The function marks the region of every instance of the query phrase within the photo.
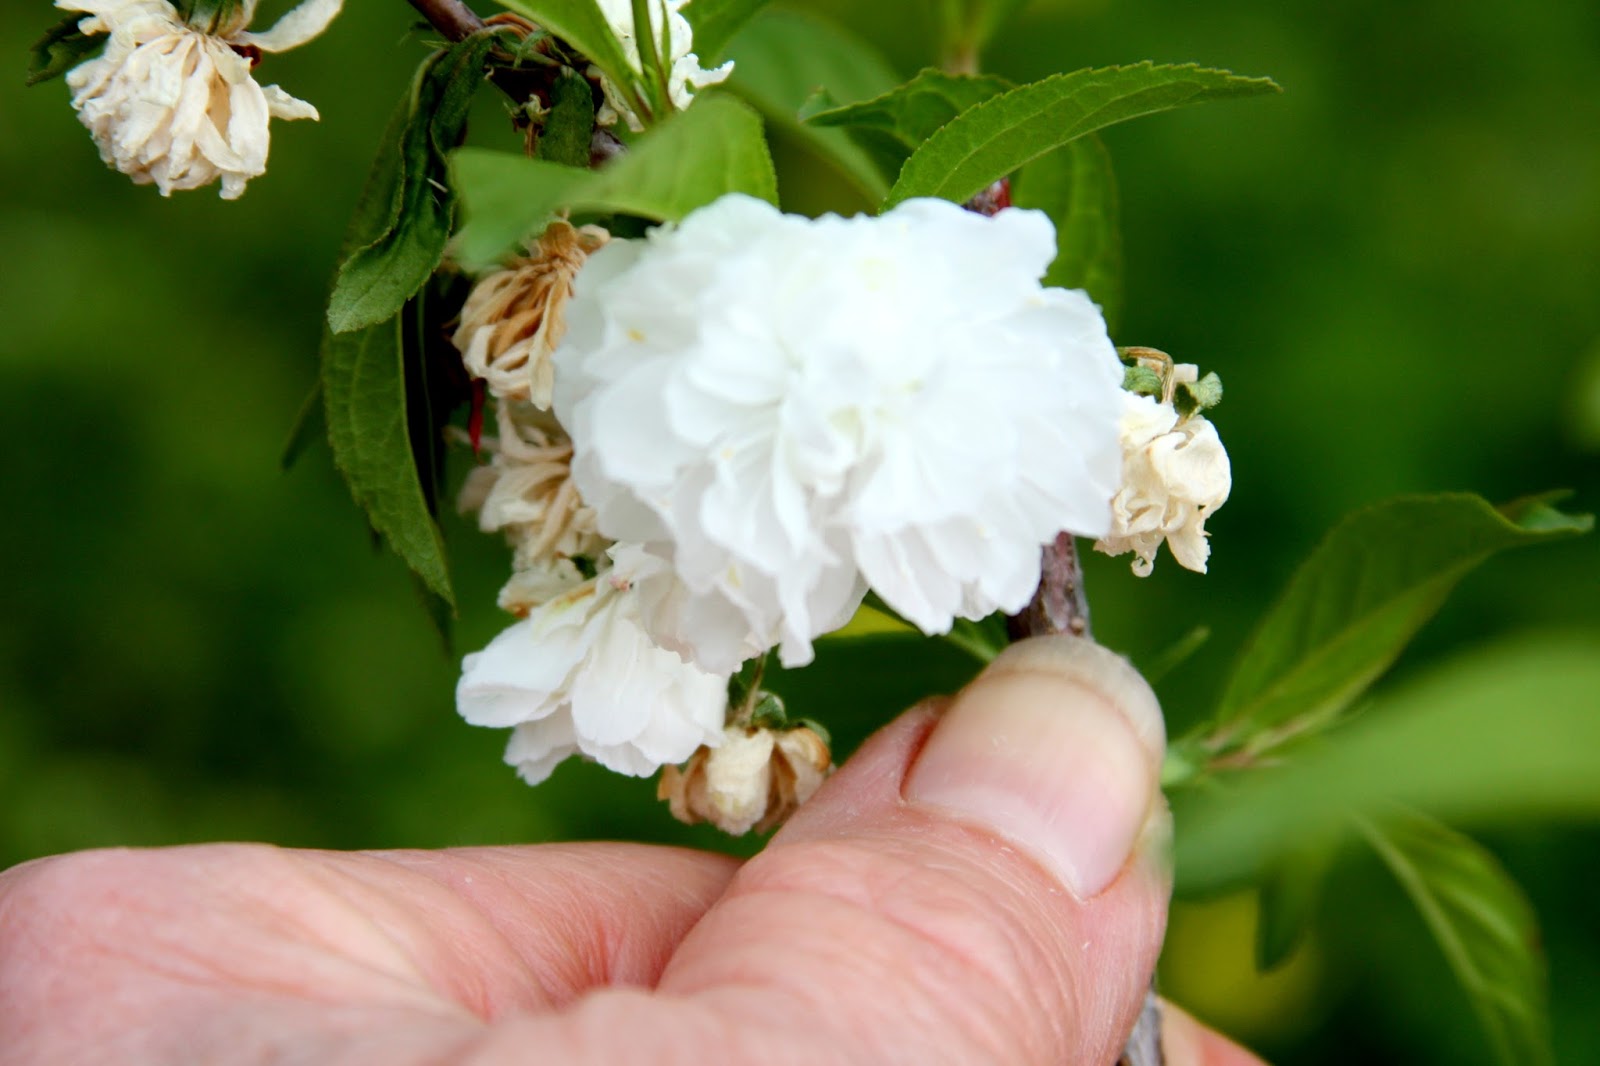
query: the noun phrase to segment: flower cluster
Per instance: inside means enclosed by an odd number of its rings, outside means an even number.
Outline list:
[[[1042,213],[1009,209],[990,219],[936,200],[912,200],[879,217],[800,219],[749,197],[729,196],[642,241],[614,242],[595,254],[579,279],[566,340],[556,353],[555,411],[574,438],[573,476],[606,535],[642,546],[669,565],[680,583],[646,607],[651,634],[711,671],[728,672],[755,651],[779,644],[786,666],[810,661],[813,639],[848,621],[868,587],[926,633],[945,631],[954,619],[1020,609],[1036,589],[1040,546],[1062,530],[1105,536],[1120,472],[1117,424],[1122,369],[1097,308],[1083,293],[1041,287],[1039,280],[1055,253],[1053,228]]]
[[[1197,368],[1182,363],[1169,371],[1163,398],[1131,392],[1123,394],[1120,427],[1123,457],[1122,485],[1112,500],[1112,531],[1094,544],[1096,549],[1112,556],[1133,552],[1132,572],[1141,577],[1151,574],[1156,553],[1164,541],[1180,566],[1205,573],[1210,551],[1205,520],[1227,500],[1232,485],[1229,459],[1213,424],[1196,411],[1180,415],[1170,395],[1173,388],[1196,382]]]
[[[168,0],[57,0],[57,7],[86,14],[79,27],[84,34],[109,36],[102,54],[75,67],[67,74],[74,109],[92,134],[104,161],[140,184],[156,184],[162,195],[199,188],[220,180],[223,199],[239,198],[249,181],[265,172],[270,142],[269,119],[318,119],[316,108],[273,85],[262,87],[252,77],[253,60],[262,54],[287,50],[317,37],[340,10],[343,0],[307,0],[264,33],[247,31],[258,0],[241,0],[230,12],[187,23]]]
[[[734,68],[731,61],[709,71],[703,69],[692,49],[692,28],[680,11],[690,0],[650,0],[651,40],[644,43],[665,59],[668,102],[677,110],[688,108],[694,91],[726,80]],[[599,5],[633,70],[642,80],[646,75],[634,18],[632,0],[599,0]],[[635,133],[645,128],[625,94],[610,78],[600,75],[604,103],[595,117],[600,126],[622,121]]]

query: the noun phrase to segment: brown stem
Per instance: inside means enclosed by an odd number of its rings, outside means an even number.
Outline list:
[[[460,0],[408,0],[425,17],[432,26],[452,42],[460,42],[485,27],[485,21]]]
[[[1064,634],[1086,637],[1090,635],[1089,608],[1084,588],[1081,566],[1073,534],[1064,532],[1042,550],[1040,583],[1032,601],[1019,613],[1008,619],[1008,633],[1014,641],[1030,636]]]

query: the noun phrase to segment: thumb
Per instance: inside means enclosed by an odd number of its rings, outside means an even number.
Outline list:
[[[1158,786],[1165,731],[1155,695],[1125,660],[1087,640],[1052,636],[1010,648],[939,714],[928,706],[909,713],[869,742],[738,877],[679,948],[658,985],[660,992],[691,997],[724,1021],[753,1026],[756,1051],[770,1041],[778,1061],[904,1062],[1109,1063],[1115,1059],[1140,1007],[1162,942],[1170,880],[1164,852],[1170,823]]]

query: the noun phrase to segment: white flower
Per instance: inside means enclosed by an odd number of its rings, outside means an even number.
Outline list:
[[[1203,523],[1227,499],[1232,485],[1229,458],[1212,423],[1198,414],[1181,420],[1170,403],[1161,403],[1153,397],[1124,393],[1121,423],[1123,458],[1122,486],[1112,501],[1113,525],[1111,532],[1094,544],[1096,549],[1112,556],[1134,551],[1133,571],[1141,577],[1150,574],[1156,553],[1164,539],[1179,565],[1204,574],[1210,549]]]
[[[550,355],[565,333],[564,306],[570,297],[572,281],[588,256],[610,238],[604,229],[594,226],[576,228],[564,220],[553,221],[538,239],[529,256],[516,259],[507,268],[487,275],[474,287],[463,308],[460,323],[452,338],[471,376],[485,380],[493,396],[529,402],[539,409],[549,409],[552,385]]]
[[[669,563],[682,583],[672,594],[648,598],[647,625],[656,638],[716,672],[729,671],[750,652],[779,643],[787,666],[811,660],[811,639],[845,623],[869,586],[926,633],[946,630],[954,619],[1022,608],[1037,586],[1040,546],[1063,530],[1101,536],[1110,529],[1109,501],[1119,483],[1117,428],[1122,370],[1097,309],[1082,292],[1042,288],[1038,280],[1056,251],[1051,224],[1042,213],[1009,209],[990,219],[938,200],[912,200],[878,218],[796,218],[749,197],[728,196],[641,241],[614,241],[591,258],[575,285],[567,338],[556,354],[556,412],[575,440],[573,475],[605,535],[643,546]]]
[[[619,773],[646,777],[664,764],[683,762],[699,747],[719,743],[725,718],[727,679],[704,672],[654,644],[638,623],[637,603],[627,568],[620,565],[541,605],[495,638],[483,651],[465,657],[457,694],[458,712],[473,725],[515,728],[505,757],[531,785],[539,783],[567,756],[580,753]]]
[[[109,34],[103,54],[72,69],[67,76],[75,111],[91,132],[105,162],[140,184],[155,183],[163,194],[202,187],[220,179],[223,199],[241,196],[249,180],[264,174],[269,150],[269,119],[318,119],[317,109],[272,85],[261,87],[252,76],[253,57],[298,46],[320,34],[341,8],[343,0],[307,0],[263,34],[245,31],[257,0],[244,0],[229,18],[209,17],[204,30],[185,23],[168,0],[55,0],[59,8],[87,13],[78,28],[86,34]]]
[[[686,109],[692,101],[694,90],[722,82],[731,74],[734,64],[730,61],[711,71],[702,70],[697,56],[693,54],[692,26],[679,12],[690,0],[649,0],[652,39],[659,42],[663,36],[662,15],[666,12],[665,43],[658,51],[664,52],[670,66],[668,73],[668,93],[671,105],[678,110]],[[634,24],[632,0],[599,0],[599,5],[633,70],[642,79],[646,77]],[[622,90],[609,78],[601,76],[604,101],[595,118],[600,125],[613,125],[620,119],[635,133],[645,128]]]
[[[674,816],[687,824],[710,822],[731,835],[741,835],[753,828],[763,831],[778,824],[816,792],[832,766],[828,744],[813,730],[803,727],[775,732],[771,729],[729,725],[719,746],[712,749],[701,748],[683,768],[665,767],[658,789],[658,798],[668,800]]]

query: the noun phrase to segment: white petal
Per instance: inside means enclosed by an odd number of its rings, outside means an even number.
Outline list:
[[[235,36],[236,43],[252,46],[269,53],[286,51],[306,43],[320,35],[340,12],[344,0],[306,0],[282,17],[273,27],[261,33],[244,32]]]

